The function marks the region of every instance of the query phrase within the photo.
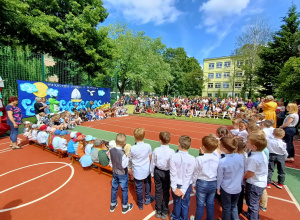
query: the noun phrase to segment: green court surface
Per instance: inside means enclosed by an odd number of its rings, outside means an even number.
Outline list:
[[[300,184],[300,170],[296,169],[288,168],[286,168],[286,178],[285,183],[288,187],[297,201],[299,204],[300,202],[300,192],[299,188]],[[116,136],[117,133],[113,132],[105,131],[97,129],[80,126],[78,126],[72,131],[76,131],[80,132],[85,135],[91,135],[97,138],[102,139],[109,141],[111,140],[115,140]],[[144,142],[150,144],[152,148],[152,150],[160,146],[160,145],[159,141],[145,139]],[[196,157],[199,155],[199,151],[200,150],[191,148],[189,151],[190,154]],[[127,135],[127,143],[134,145],[135,143],[133,136],[131,136]],[[275,169],[273,176],[273,180],[277,181],[277,170]],[[176,151],[177,150],[177,146],[172,144],[169,144],[171,148]]]

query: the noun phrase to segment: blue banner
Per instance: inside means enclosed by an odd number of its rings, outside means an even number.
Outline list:
[[[59,101],[59,110],[62,111],[66,110],[71,112],[75,105],[78,105],[77,109],[85,108],[86,104],[91,101],[95,102],[92,108],[98,107],[105,103],[110,103],[110,88],[101,88],[89,86],[68,85],[53,83],[44,82],[30,81],[17,80],[18,83],[19,105],[18,105],[22,112],[23,118],[35,116],[34,106],[36,97],[46,97],[47,100],[53,96],[58,97],[56,101]]]

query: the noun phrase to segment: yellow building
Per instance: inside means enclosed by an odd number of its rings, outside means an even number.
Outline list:
[[[229,56],[225,57],[212,58],[204,59],[203,71],[204,83],[204,87],[202,91],[202,96],[205,97],[213,97],[211,98],[218,97],[220,93],[222,97],[232,96],[240,96],[242,86],[243,78],[243,71],[240,67],[244,63],[241,61],[235,61]]]

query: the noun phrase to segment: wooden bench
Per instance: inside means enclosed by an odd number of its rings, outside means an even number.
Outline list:
[[[108,166],[103,166],[99,163],[93,163],[93,165],[97,166],[97,170],[100,175],[102,173],[110,176],[112,176],[113,171],[112,167]],[[104,171],[106,172],[103,172]]]
[[[61,149],[57,149],[58,154],[59,158],[63,158],[65,156],[63,155],[68,155],[67,151],[62,151]]]
[[[74,154],[69,154],[67,155],[71,156],[72,162],[72,164],[76,162],[77,161],[78,162],[80,158],[78,155]],[[77,159],[77,160],[76,161],[76,159]]]

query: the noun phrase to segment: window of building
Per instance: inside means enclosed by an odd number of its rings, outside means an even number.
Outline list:
[[[224,62],[224,67],[230,67],[231,62]]]
[[[222,68],[222,62],[218,62],[216,65],[216,68]]]
[[[208,83],[208,88],[213,88],[213,83]]]
[[[209,79],[213,79],[214,77],[214,73],[209,73],[208,76]]]
[[[243,61],[237,61],[237,66],[239,67],[243,65]]]
[[[215,83],[215,88],[221,88],[221,83]]]
[[[215,93],[215,98],[218,98],[218,93]]]
[[[208,93],[208,97],[212,97],[212,93]]]
[[[235,88],[241,88],[242,84],[243,83],[237,82],[235,84]]]
[[[209,63],[209,69],[214,69],[214,63]]]
[[[222,73],[216,73],[216,78],[221,78]]]
[[[229,88],[229,83],[223,83],[223,88]]]
[[[225,72],[224,74],[224,78],[229,78],[230,77],[230,73],[229,72]]]
[[[242,77],[243,75],[243,73],[241,72],[237,72],[236,75],[236,77]]]

